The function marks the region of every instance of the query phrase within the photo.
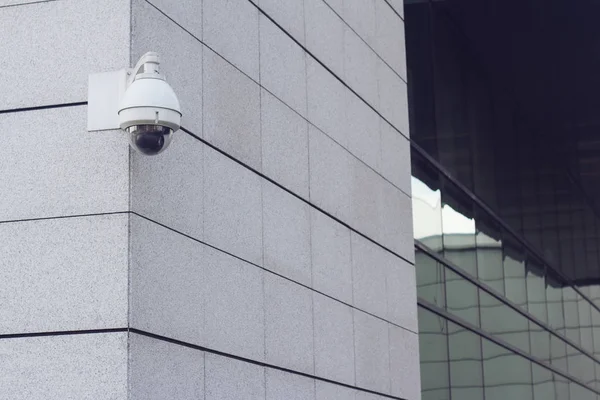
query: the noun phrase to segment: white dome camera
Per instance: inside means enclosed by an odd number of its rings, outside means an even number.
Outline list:
[[[142,56],[134,68],[120,71],[90,75],[90,79],[88,99],[88,131],[120,128],[127,133],[132,147],[139,152],[146,155],[157,155],[164,151],[170,143],[175,132],[180,128],[181,116],[180,105],[177,97],[172,88],[158,71],[159,61],[158,53],[148,52]]]
[[[140,152],[147,155],[157,155],[166,149],[171,141],[174,133],[180,128],[181,113],[179,101],[173,90],[158,71],[159,61],[158,54],[148,51],[138,62],[131,73],[128,82],[128,86],[120,103],[118,112],[120,128],[129,133],[131,145]]]

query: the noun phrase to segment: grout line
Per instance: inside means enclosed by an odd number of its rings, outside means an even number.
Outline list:
[[[309,378],[377,395],[390,399],[401,400],[407,400],[402,398],[393,396],[368,389],[350,385],[314,375],[301,372],[255,360],[197,345],[172,338],[148,332],[140,329],[123,327],[124,328],[113,328],[89,330],[54,331],[42,332],[24,333],[6,334],[0,335],[0,340],[5,339],[42,337],[59,336],[70,336],[94,334],[127,333],[129,338],[131,333],[197,350],[240,361],[255,365]]]
[[[11,8],[21,6],[34,5],[38,4],[47,3],[58,1],[59,0],[39,0],[41,1],[24,2],[15,4],[11,4],[0,6],[0,9]]]
[[[61,219],[78,218],[90,217],[115,215],[128,214],[130,211],[118,211],[114,212],[98,213],[83,214],[79,214],[62,216],[44,217],[10,220],[0,221],[0,224],[4,224],[26,222],[41,221]]]
[[[123,333],[128,332],[128,328],[107,328],[103,329],[81,330],[57,331],[36,332],[24,333],[4,334],[0,334],[0,340],[8,339],[29,338],[38,337],[61,336],[85,335],[92,334],[119,333]]]
[[[136,334],[163,341],[189,348],[202,351],[224,357],[271,369],[325,382],[377,395],[386,398],[398,400],[407,400],[402,398],[364,388],[359,387],[335,381],[312,374],[301,372],[255,360],[216,350],[160,335],[155,334],[134,328],[130,328],[131,332]],[[265,372],[265,380],[266,378],[266,370]]]
[[[371,109],[391,126],[399,133],[407,139],[410,140],[410,137],[406,135],[386,118],[373,106],[368,102],[352,88],[341,78],[335,73],[302,44],[296,39],[279,24],[268,14],[258,6],[251,0],[247,0],[252,4],[266,17],[282,31],[300,47],[305,51],[305,53],[311,57],[331,74],[335,78]]]
[[[15,113],[33,111],[51,109],[84,106],[88,104],[87,101],[82,102],[63,103],[46,105],[26,107],[0,110],[0,114]],[[57,0],[49,0],[52,1],[59,1]]]
[[[328,2],[328,0],[322,0],[325,5],[350,29],[372,52],[378,59],[382,62],[399,78],[407,85],[407,78],[401,76],[399,72],[398,72],[372,47],[370,43],[369,43],[333,8]],[[376,5],[374,10],[376,23],[377,23],[376,10]],[[400,19],[404,22],[402,18]]]
[[[259,176],[265,180],[273,184],[293,196],[317,210],[369,241],[413,266],[414,262],[409,260],[403,256],[399,254],[354,228],[347,223],[341,220],[314,204],[287,188],[242,161],[237,159],[228,153],[212,144],[204,139],[199,137],[189,130],[181,126],[181,130],[198,140],[207,146],[228,158]]]
[[[384,1],[392,10],[398,17],[399,18],[404,22],[405,21],[404,17],[400,15],[400,14],[396,9],[389,1],[390,0],[384,0]]]
[[[374,168],[348,150],[348,148],[337,142],[334,138],[307,119],[307,117],[301,114],[268,89],[262,86],[260,82],[256,80],[220,54],[214,49],[177,22],[148,0],[143,0],[146,2],[168,19],[203,45],[220,58],[278,100],[308,123],[316,128],[341,147],[354,158],[367,167],[391,185],[410,198],[411,196]],[[298,45],[305,51],[305,63],[308,55],[312,57],[338,80],[349,90],[361,100],[370,108],[382,119],[386,122],[404,138],[410,141],[410,138],[405,135],[397,128],[379,113],[374,107],[370,106],[367,102],[336,75],[323,63],[306,50],[303,46],[286,31],[269,17],[265,14],[268,19],[278,27]],[[250,0],[248,0],[256,7],[259,8]],[[260,75],[260,67],[259,69],[259,77]]]
[[[417,333],[405,327],[396,324],[381,317],[347,303],[320,291],[314,289],[309,286],[299,282],[252,262],[233,254],[216,246],[188,235],[152,219],[137,213],[138,212],[131,211],[130,213],[150,222],[156,224],[173,232],[188,238],[194,241],[209,247],[217,251],[237,259],[245,263],[261,269],[266,272],[279,277],[303,287],[354,309],[377,319],[391,324],[411,333]]]

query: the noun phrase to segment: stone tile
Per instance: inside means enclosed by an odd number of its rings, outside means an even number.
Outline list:
[[[233,67],[212,51],[206,50],[204,56],[204,134],[204,138],[209,142],[234,157],[256,169],[261,170],[260,108],[260,89],[258,85]]]
[[[203,170],[203,155],[205,144],[182,131],[178,131],[175,135],[171,144],[165,152],[155,157],[149,157],[132,151],[130,161],[130,174],[131,178],[130,201],[131,210],[145,217],[200,240],[203,238],[203,185],[204,181]]]
[[[351,307],[319,294],[313,292],[315,357],[315,375],[354,386],[354,347],[353,314]]]
[[[377,212],[379,222],[377,224],[380,228],[379,242],[409,261],[414,263],[414,254],[413,223],[411,198],[389,183],[385,183],[381,187],[382,190],[378,214]]]
[[[311,207],[311,242],[313,277],[313,288],[349,304],[353,304],[352,271],[350,240],[350,230],[319,211]]]
[[[356,390],[348,388],[343,386],[330,383],[318,380],[316,380],[316,400],[354,400],[355,398]]]
[[[264,255],[264,267],[297,282],[310,286],[312,281],[311,261],[310,206],[282,189],[266,181],[263,181],[263,233]]]
[[[197,39],[202,39],[202,10],[203,0],[181,0],[174,2],[170,0],[150,0],[150,2],[183,27],[194,35]]]
[[[203,45],[196,39],[144,0],[133,0],[132,5],[133,13],[131,31],[131,66],[135,65],[140,57],[148,51],[158,51],[161,61],[160,70],[174,90],[177,95],[181,105],[182,117],[181,125],[202,137],[202,69]],[[182,2],[171,2],[167,0],[160,0],[164,5],[169,4],[172,9],[179,8]],[[199,11],[193,9],[189,9],[188,17]],[[190,0],[184,1],[189,4]]]
[[[259,366],[234,359],[211,354],[207,354],[205,367],[206,373],[206,395],[205,400],[224,400],[233,399],[256,400],[264,400],[266,395],[265,380],[265,368]]]
[[[127,137],[120,131],[87,132],[86,123],[87,108],[82,106],[32,111],[24,113],[8,113],[0,115],[0,124],[11,127],[9,135],[5,135],[0,154],[0,202],[0,221],[123,211],[128,210],[129,176],[129,147]],[[61,140],[48,140],[50,136]],[[44,143],[42,152],[39,143]]]
[[[205,148],[204,155],[204,172],[205,176],[204,207],[205,239],[208,243],[258,265],[262,265],[262,225],[261,182],[259,176],[212,149]]]
[[[343,9],[342,14],[344,19],[361,38],[371,46],[372,46],[375,41],[377,29],[376,10],[376,3],[384,0],[364,0],[360,1],[348,0],[343,0]]]
[[[266,385],[267,389],[266,394],[266,400],[279,400],[283,399],[290,400],[315,400],[315,383],[313,379],[308,378],[298,375],[284,372],[272,369],[266,369]]]
[[[384,120],[380,118],[381,140],[381,174],[405,193],[411,195],[411,166],[410,145],[409,141]]]
[[[1,254],[0,271],[0,334],[99,329],[127,326],[128,318],[127,313],[128,215],[112,215],[17,222],[0,224],[0,237],[3,243]]]
[[[348,90],[335,76],[330,73],[313,59],[309,57],[307,59],[307,81],[308,103],[308,120],[345,148],[348,144],[347,133],[345,129],[346,123],[346,93]]]
[[[395,324],[414,332],[418,332],[417,309],[417,301],[415,267],[403,260],[390,253],[385,254],[386,286],[388,309],[387,320]]]
[[[398,13],[403,19],[404,17],[404,0],[387,0],[391,5]]]
[[[356,370],[356,386],[387,394],[390,394],[390,377],[388,323],[357,310],[354,310],[354,319]]]
[[[0,371],[0,386],[3,398],[14,400],[45,400],[76,399],[89,400],[102,398],[107,399],[124,400],[128,399],[127,366],[127,334],[123,333],[52,336],[2,339],[0,343]]]
[[[385,206],[383,199],[383,194],[386,185],[392,186],[379,175],[370,168],[357,160],[353,160],[353,178],[352,183],[354,188],[351,199],[351,210],[349,215],[352,221],[351,225],[357,230],[370,238],[383,245],[389,244],[382,240],[384,225],[397,225],[399,221],[389,220],[389,213]],[[380,213],[386,215],[385,219]]]
[[[341,220],[351,222],[347,219],[351,214],[353,190],[353,176],[354,160],[350,154],[323,133],[311,125],[309,129],[309,160],[310,182],[310,198],[311,202]]]
[[[262,151],[262,169],[263,173],[304,198],[308,199],[308,124],[305,120],[286,105],[263,89],[261,95],[261,129]]]
[[[375,50],[403,79],[407,80],[406,61],[405,36],[404,22],[397,15],[385,0],[375,0],[376,24],[376,36],[372,46]]]
[[[305,43],[305,32],[304,5],[302,0],[287,1],[273,0],[258,0],[258,3],[262,10],[273,19],[295,39],[301,43]]]
[[[260,19],[260,83],[268,90],[300,114],[307,116],[306,65],[304,50],[299,46],[280,29],[261,14]]]
[[[374,314],[382,318],[386,318],[388,314],[388,300],[386,296],[386,277],[388,272],[386,267],[386,263],[389,259],[386,251],[380,247],[355,233],[351,232],[352,254],[353,277],[354,299],[354,305],[358,308]]]
[[[343,76],[344,50],[344,21],[322,0],[304,0],[306,27],[306,48],[318,59],[339,76]]]
[[[313,345],[313,320],[311,290],[272,274],[266,274],[265,278],[266,348],[266,358],[268,363],[298,371],[312,374],[314,370]]]
[[[406,83],[385,64],[381,60],[377,60],[377,70],[376,74],[378,82],[380,105],[378,109],[383,116],[389,121],[406,137],[410,137],[409,130],[408,102],[407,95],[407,88]]]
[[[355,95],[349,91],[346,91],[346,108],[345,129],[347,133],[348,141],[347,149],[359,159],[372,168],[377,171],[380,169],[382,147],[379,123],[380,118],[371,108]]]
[[[263,290],[263,270],[226,254],[206,247],[205,251],[206,277],[204,290],[205,296],[205,339],[207,347],[220,351],[256,360],[263,361],[265,352],[264,342],[265,328]]]
[[[258,82],[259,70],[259,34],[258,23],[259,13],[256,7],[246,0],[203,0],[203,40],[211,48],[253,79]]]
[[[357,390],[355,396],[355,400],[381,400],[383,396],[379,396],[368,392]]]
[[[26,4],[35,3],[39,1],[40,0],[0,0],[0,7],[10,6],[17,5],[22,5]]]
[[[204,352],[198,350],[132,333],[129,340],[129,383],[131,400],[161,400],[165,399],[194,400],[204,398]]]
[[[410,198],[380,176],[318,130],[309,126],[310,182],[311,202],[382,245],[391,249],[410,261],[414,260],[414,244],[412,236],[412,215]]]
[[[391,325],[389,325],[391,384],[391,395],[409,399],[419,399],[421,394],[420,380],[419,345],[419,335]]]
[[[130,25],[130,2],[119,0],[96,1],[92,0],[69,0],[65,1],[41,2],[21,7],[5,7],[0,14],[0,53],[12,55],[3,58],[0,85],[4,94],[0,99],[0,110],[86,101],[87,97],[88,77],[89,73],[110,71],[123,68],[129,65]],[[49,79],[47,74],[39,71],[52,71],[53,79]],[[87,118],[83,117],[79,122],[84,126]],[[41,133],[48,136],[48,129],[42,129]],[[21,2],[10,1],[9,4],[17,4]]]
[[[130,225],[130,312],[130,325],[134,328],[191,343],[201,345],[204,331],[204,302],[205,258],[204,245],[145,219],[132,215]]]
[[[344,34],[344,75],[346,83],[372,106],[378,109],[379,103],[377,73],[377,65],[380,61],[368,45],[363,42],[359,36],[349,28],[345,27]]]

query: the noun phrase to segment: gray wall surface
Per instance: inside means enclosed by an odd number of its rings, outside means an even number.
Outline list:
[[[9,128],[0,157],[0,399],[313,399],[318,400],[399,398],[420,399],[416,298],[410,190],[410,158],[402,1],[368,0],[182,0],[54,0],[43,2],[0,0],[0,49],[6,56],[0,63],[0,123]],[[144,157],[129,150],[127,137],[119,131],[86,132],[87,74],[115,70],[135,63],[145,51],[158,51],[162,70],[180,98],[184,115],[182,124],[191,134],[179,131],[169,149],[158,157]]]

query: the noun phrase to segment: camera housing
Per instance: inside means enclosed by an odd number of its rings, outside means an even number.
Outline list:
[[[146,155],[157,155],[164,151],[170,143],[174,134],[180,127],[181,114],[179,100],[171,87],[165,80],[158,70],[159,61],[157,53],[148,52],[144,55],[133,70],[128,82],[128,86],[120,103],[118,112],[120,128],[129,134],[131,146],[139,152]]]
[[[111,72],[90,75],[88,95],[88,131],[121,129],[128,134],[131,146],[140,153],[146,155],[157,155],[164,151],[172,141],[174,133],[180,128],[181,117],[180,104],[174,91],[159,72],[159,58],[157,53],[149,52],[142,56],[134,68]]]

